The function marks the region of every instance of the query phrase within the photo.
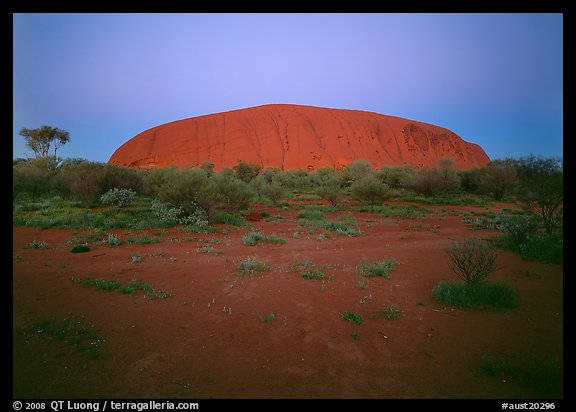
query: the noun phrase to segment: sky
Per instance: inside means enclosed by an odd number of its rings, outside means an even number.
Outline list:
[[[49,125],[70,132],[70,142],[59,149],[58,156],[106,162],[118,147],[139,133],[157,125],[181,119],[273,103],[284,103],[369,111],[429,123],[449,129],[467,141],[479,144],[491,159],[528,156],[563,156],[563,14],[476,14],[159,14],[13,14],[13,158],[33,156],[18,131]]]

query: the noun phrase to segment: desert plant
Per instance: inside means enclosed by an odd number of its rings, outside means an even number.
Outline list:
[[[276,182],[272,182],[268,184],[263,184],[260,189],[262,195],[269,198],[274,206],[277,206],[279,201],[285,194],[285,190],[281,185]]]
[[[204,212],[204,216],[208,219],[211,215],[212,209],[215,203],[216,194],[214,185],[212,181],[212,176],[209,180],[206,170],[195,168],[186,168],[179,170],[175,165],[163,168],[150,170],[143,180],[145,190],[152,196],[173,207],[182,210],[180,217],[187,216],[193,216],[201,208]]]
[[[225,206],[228,211],[237,211],[244,210],[248,208],[255,194],[250,186],[244,181],[237,178],[232,174],[222,171],[211,176],[210,180],[216,199],[223,201]]]
[[[443,187],[443,181],[441,177],[436,170],[430,169],[422,169],[413,175],[407,183],[406,182],[406,187],[416,192],[416,193],[428,196],[433,196],[438,194],[442,191]]]
[[[241,275],[256,275],[262,272],[269,270],[269,268],[266,261],[257,257],[251,256],[253,257],[248,257],[241,262],[236,266],[237,269]]]
[[[33,240],[30,244],[30,248],[37,249],[50,249],[50,245],[47,242],[43,241],[38,242],[40,241]]]
[[[325,167],[318,170],[312,174],[311,179],[316,184],[317,188],[315,192],[317,195],[330,202],[330,204],[334,206],[338,204],[339,196],[341,192],[342,176],[332,168],[328,167]]]
[[[361,201],[366,202],[372,206],[382,203],[390,198],[393,194],[389,186],[385,184],[378,178],[372,175],[367,175],[355,181],[350,188],[352,195]]]
[[[106,204],[113,204],[117,206],[117,212],[119,212],[123,206],[132,204],[137,193],[130,189],[126,189],[112,188],[102,195],[100,198],[101,203]]]
[[[402,313],[401,309],[398,306],[394,305],[383,305],[378,311],[380,316],[382,316],[388,320],[391,320],[396,319],[400,317]]]
[[[462,242],[453,242],[451,246],[444,250],[450,260],[449,266],[467,285],[471,285],[477,283],[496,270],[496,261],[497,255],[494,249],[477,239],[469,239]]]
[[[347,321],[360,325],[362,322],[362,315],[359,313],[349,311],[345,311],[342,315],[342,318]]]
[[[373,174],[374,170],[371,163],[367,160],[363,159],[357,159],[345,166],[342,173],[342,180],[343,184],[349,187],[355,182],[365,177]]]
[[[261,168],[259,165],[251,163],[247,163],[241,160],[238,160],[236,165],[232,169],[235,173],[237,178],[247,183],[249,183],[260,174]]]
[[[72,253],[81,253],[88,252],[91,250],[89,246],[84,244],[85,245],[77,245],[73,247],[70,251]]]
[[[314,269],[310,270],[302,271],[301,274],[302,278],[306,279],[307,280],[323,280],[324,278],[324,273],[321,271],[317,269]]]
[[[496,219],[496,223],[499,229],[507,235],[517,245],[521,245],[525,243],[530,235],[535,232],[536,228],[532,220],[526,216],[504,216]]]
[[[121,244],[121,242],[119,239],[117,235],[109,233],[108,236],[106,243],[109,245],[113,246],[117,246]]]
[[[70,316],[59,321],[54,318],[50,318],[33,324],[29,329],[32,336],[50,340],[55,340],[67,343],[75,348],[78,352],[86,352],[94,359],[98,358],[105,341],[99,334],[100,330],[91,323],[87,321],[85,316]]]
[[[261,317],[262,321],[267,322],[271,322],[275,320],[276,318],[274,312],[269,312]]]
[[[497,310],[513,308],[517,305],[517,296],[515,290],[506,283],[500,282],[488,282],[480,280],[472,284],[468,284],[460,282],[441,282],[434,288],[433,295],[435,301],[442,302],[460,309],[472,308],[481,309],[490,309]]]
[[[383,277],[390,280],[392,270],[394,269],[396,263],[394,258],[384,259],[378,262],[370,263],[368,262],[367,257],[363,256],[359,265],[356,266],[356,272],[362,276],[369,277]]]
[[[242,240],[243,244],[244,244],[248,246],[254,246],[265,238],[263,234],[260,232],[256,231],[252,231],[243,236]]]

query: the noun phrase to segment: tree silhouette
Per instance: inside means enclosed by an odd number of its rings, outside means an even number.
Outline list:
[[[45,125],[35,129],[22,128],[18,135],[23,136],[26,141],[26,146],[34,152],[36,158],[46,158],[50,156],[50,150],[53,146],[53,157],[56,158],[56,153],[59,148],[70,140],[70,136],[67,131],[49,126]]]

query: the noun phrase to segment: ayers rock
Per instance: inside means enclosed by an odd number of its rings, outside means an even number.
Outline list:
[[[450,130],[429,124],[370,112],[285,104],[266,105],[184,119],[157,126],[136,135],[116,150],[110,158],[109,163],[136,168],[164,167],[170,165],[181,167],[196,167],[207,161],[214,163],[217,170],[225,166],[232,167],[240,160],[260,165],[264,168],[271,166],[282,170],[297,169],[315,170],[327,166],[339,169],[356,159],[366,159],[378,168],[384,165],[400,165],[409,164],[415,167],[436,166],[438,158],[447,157],[454,159],[456,168],[463,169],[484,165],[491,161],[481,147],[475,144],[466,142]]]

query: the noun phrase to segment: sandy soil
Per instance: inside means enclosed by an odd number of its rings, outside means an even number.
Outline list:
[[[109,230],[125,242],[118,247],[93,242],[89,253],[72,254],[66,242],[86,233],[79,230],[44,230],[22,227],[13,227],[13,275],[13,396],[17,398],[54,397],[79,398],[533,398],[541,396],[520,381],[489,376],[478,370],[484,356],[503,356],[520,365],[536,358],[562,360],[563,316],[563,266],[524,261],[508,251],[499,251],[498,269],[490,279],[507,281],[519,292],[519,307],[501,312],[452,309],[433,302],[432,289],[441,280],[457,280],[442,250],[454,239],[496,237],[496,230],[471,230],[454,211],[487,210],[482,207],[425,206],[436,212],[421,219],[384,218],[366,213],[353,213],[363,233],[360,237],[333,236],[321,241],[306,234],[306,228],[297,227],[296,209],[264,208],[272,217],[251,224],[266,234],[275,234],[288,240],[285,244],[262,243],[251,248],[241,242],[248,229],[219,225],[217,234],[194,234],[166,228],[159,244],[127,244],[127,237],[135,234],[126,229]],[[69,315],[84,315],[99,328],[105,344],[98,360],[71,350],[67,344],[39,339],[24,332],[29,325],[54,316],[61,319]],[[72,282],[72,277],[129,280],[136,277],[175,294],[167,299],[147,301],[141,294],[131,296],[101,291]],[[354,268],[363,256],[372,261],[393,257],[397,263],[390,279],[372,278],[363,290]],[[324,281],[306,280],[289,269],[295,257],[326,265]],[[249,255],[266,259],[272,269],[259,276],[239,276],[235,266]],[[375,315],[383,304],[395,304],[403,310],[400,319],[389,320]],[[359,327],[342,319],[344,310],[363,313],[364,322]],[[33,240],[49,242],[50,250],[28,248]],[[203,245],[213,246],[219,253],[198,252]],[[131,264],[131,256],[137,254],[143,258],[141,263]],[[262,320],[271,311],[276,316],[272,322]],[[490,211],[513,205],[493,204]],[[328,214],[335,219],[342,211]]]

